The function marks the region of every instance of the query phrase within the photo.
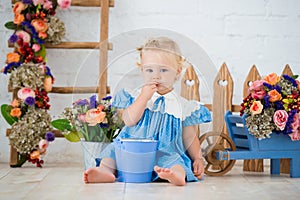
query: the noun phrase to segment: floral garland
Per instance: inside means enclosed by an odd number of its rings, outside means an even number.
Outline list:
[[[65,34],[65,27],[63,22],[58,18],[54,16],[57,8],[66,9],[70,6],[72,0],[22,0],[16,2],[13,6],[14,20],[5,24],[6,28],[15,31],[9,38],[9,43],[14,46],[14,50],[6,55],[6,66],[0,71],[5,74],[10,74],[9,83],[9,87],[14,91],[18,91],[11,104],[5,104],[1,106],[1,112],[6,121],[11,125],[11,132],[9,136],[10,144],[18,151],[18,163],[14,167],[20,167],[27,161],[31,162],[40,168],[43,163],[41,156],[45,154],[48,144],[56,138],[51,130],[51,118],[47,111],[50,107],[48,94],[52,89],[52,85],[54,82],[54,78],[48,66],[46,66],[46,53],[45,42],[56,44],[60,43]]]

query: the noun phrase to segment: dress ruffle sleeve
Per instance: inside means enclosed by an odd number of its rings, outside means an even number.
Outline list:
[[[134,101],[134,97],[131,96],[128,92],[123,89],[121,90],[114,96],[112,104],[113,107],[119,108],[121,109],[129,107]]]
[[[191,113],[191,115],[186,117],[184,121],[183,122],[183,127],[188,126],[196,125],[199,124],[209,122],[213,121],[212,120],[210,111],[205,106],[201,105],[200,105],[199,109],[198,109]]]

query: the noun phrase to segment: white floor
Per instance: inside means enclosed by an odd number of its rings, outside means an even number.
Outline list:
[[[21,199],[35,200],[52,199],[64,200],[71,199],[80,199],[89,200],[87,199],[112,200],[118,199],[131,200],[137,199],[148,200],[162,199],[171,200],[175,199],[186,200],[195,199],[199,200],[222,199],[254,199],[258,200],[295,199],[300,199],[300,178],[291,178],[286,173],[279,176],[269,176],[269,167],[265,167],[265,172],[261,173],[255,173],[243,172],[241,164],[237,163],[229,173],[220,177],[214,177],[206,176],[204,181],[193,183],[189,183],[183,187],[178,187],[165,183],[149,183],[138,184],[117,182],[109,184],[83,184],[82,177],[83,168],[79,165],[62,165],[44,164],[44,168],[37,168],[30,164],[26,164],[21,168],[10,168],[7,163],[0,163],[0,199],[14,200]]]

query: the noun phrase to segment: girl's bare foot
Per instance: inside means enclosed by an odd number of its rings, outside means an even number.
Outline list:
[[[91,168],[85,171],[83,175],[83,179],[85,183],[111,183],[115,181],[115,177],[114,174],[111,173],[111,171],[107,170],[104,168],[98,167],[94,167],[96,168]]]
[[[186,182],[185,181],[185,173],[180,172],[180,169],[179,171],[170,169],[168,168],[163,168],[155,165],[154,170],[158,175],[161,178],[167,180],[171,183],[178,186],[184,186]]]

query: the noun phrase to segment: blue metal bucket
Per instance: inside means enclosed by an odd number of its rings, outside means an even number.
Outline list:
[[[142,183],[151,182],[152,175],[155,162],[158,141],[157,140],[129,138],[127,139],[116,139],[112,142],[114,142],[116,158],[117,167],[118,175],[118,181],[122,182],[137,183]]]

